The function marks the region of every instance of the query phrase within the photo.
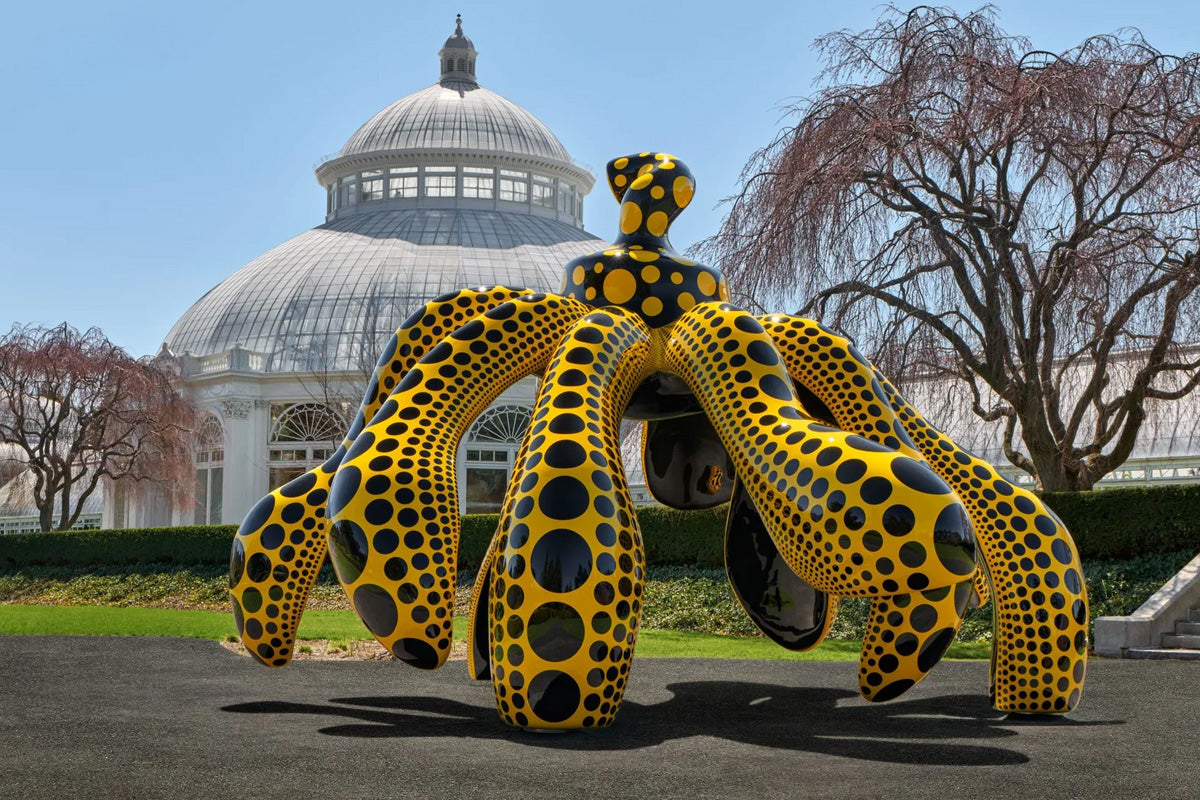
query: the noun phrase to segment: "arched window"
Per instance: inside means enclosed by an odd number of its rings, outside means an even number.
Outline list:
[[[271,427],[268,451],[269,484],[272,491],[328,459],[340,444],[348,429],[346,413],[349,404],[306,403],[271,404]]]
[[[459,58],[457,61],[457,71],[461,72],[465,71],[465,59]]]
[[[222,522],[224,430],[220,419],[211,413],[204,413],[199,430],[194,461],[196,469],[196,482],[193,524],[218,524]]]
[[[453,71],[453,58],[447,58],[445,62],[444,73],[448,73]]]
[[[532,419],[532,410],[526,407],[513,405],[503,405],[490,408],[483,412],[469,430],[466,437],[464,509],[465,513],[489,513],[498,511],[502,505],[516,453]]]

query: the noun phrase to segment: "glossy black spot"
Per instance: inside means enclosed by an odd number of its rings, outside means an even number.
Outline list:
[[[246,568],[246,574],[252,582],[261,582],[265,580],[269,577],[271,570],[271,561],[265,554],[257,553],[251,556],[248,560]]]
[[[769,396],[778,400],[786,401],[794,399],[791,386],[776,375],[769,374],[762,377],[759,382],[759,388]]]
[[[309,472],[294,479],[286,484],[278,490],[281,496],[291,498],[296,498],[308,493],[316,483],[316,474]]]
[[[1073,558],[1069,545],[1063,540],[1057,539],[1051,542],[1051,551],[1056,560],[1063,565],[1068,565],[1072,563]]]
[[[246,612],[251,613],[256,613],[262,608],[263,600],[262,594],[258,589],[252,588],[248,588],[242,594],[241,603]]]
[[[272,524],[265,527],[260,535],[260,544],[266,549],[272,550],[277,548],[283,543],[285,536],[285,529],[281,526],[277,524]]]
[[[572,434],[584,431],[584,423],[582,419],[574,414],[559,414],[550,421],[548,428],[551,433],[560,434]]]
[[[357,588],[353,595],[353,603],[356,612],[371,632],[378,637],[388,637],[394,632],[398,619],[398,610],[395,602],[389,593],[381,587],[371,584],[365,584]]]
[[[913,609],[910,616],[910,623],[914,630],[920,632],[924,632],[933,628],[937,621],[938,615],[934,606],[927,604],[922,604]]]
[[[551,519],[560,520],[568,520],[578,518],[587,512],[589,505],[589,496],[587,488],[576,478],[569,476],[561,476],[553,479],[545,484],[538,498],[538,505],[543,514]]]
[[[913,511],[905,505],[897,504],[887,508],[883,514],[882,520],[885,531],[893,536],[904,536],[911,532],[915,524],[915,516]]]
[[[951,492],[949,486],[926,465],[911,458],[905,457],[900,457],[893,460],[891,466],[892,472],[901,483],[914,490],[927,494],[936,495],[947,494]]]
[[[432,670],[438,667],[438,655],[436,649],[426,641],[415,638],[404,638],[397,641],[393,647],[393,654],[400,660],[415,667]]]
[[[403,579],[407,573],[408,569],[407,563],[401,558],[396,557],[388,559],[385,563],[384,568],[385,575],[389,580],[398,581]]]
[[[274,495],[268,494],[255,504],[242,523],[238,530],[238,534],[244,536],[254,532],[264,525],[274,510],[275,500]]]
[[[571,717],[578,709],[581,697],[580,688],[572,677],[560,671],[548,670],[535,675],[528,683],[528,695],[531,711],[544,721],[551,722],[561,722]]]
[[[740,314],[734,318],[734,324],[738,329],[747,333],[758,334],[766,333],[763,328],[754,317],[746,314]]]
[[[337,471],[332,483],[327,511],[328,517],[334,517],[350,502],[357,492],[361,481],[361,472],[356,466],[343,466]]]
[[[548,532],[539,539],[534,546],[530,560],[531,573],[538,584],[548,591],[559,593],[572,591],[584,585],[591,573],[593,557],[587,542],[575,532],[567,529],[557,529]]]
[[[864,481],[859,491],[863,501],[868,504],[873,505],[877,505],[886,501],[890,496],[892,492],[892,484],[888,479],[878,476],[874,476]]]
[[[842,452],[841,449],[835,446],[823,448],[817,455],[816,460],[817,464],[821,466],[828,466],[836,462],[840,457]]]
[[[911,679],[901,679],[892,682],[882,687],[872,695],[871,700],[877,702],[883,702],[891,700],[901,695],[916,683]]]
[[[243,544],[240,539],[235,538],[233,542],[230,559],[229,572],[229,588],[234,588],[241,579],[245,569],[245,552]]]
[[[392,520],[393,512],[393,507],[390,501],[383,499],[377,499],[368,503],[363,513],[364,518],[366,522],[374,526],[381,526],[387,524]]]
[[[569,440],[562,440],[554,443],[546,450],[545,457],[546,464],[551,467],[565,470],[574,468],[584,463],[586,456],[584,448],[576,442]]]
[[[548,661],[563,661],[575,655],[582,646],[585,635],[585,625],[578,612],[569,605],[559,602],[550,602],[539,606],[529,617],[527,628],[527,635],[531,647],[538,656]]]
[[[859,459],[853,458],[840,463],[836,471],[836,479],[840,484],[847,485],[857,482],[866,472],[867,468],[865,462]]]
[[[975,569],[975,545],[971,522],[962,506],[956,502],[944,508],[934,525],[935,550],[940,562],[947,570],[956,575],[969,575]]]
[[[376,552],[382,555],[386,555],[395,551],[399,545],[399,538],[396,532],[390,529],[384,529],[377,532],[373,538],[372,543]]]
[[[369,552],[366,535],[358,524],[350,520],[340,520],[332,525],[329,539],[331,560],[341,581],[346,584],[356,582],[365,567]]]
[[[899,556],[901,563],[911,568],[915,568],[923,564],[926,558],[926,550],[920,543],[910,541],[901,546]]]
[[[918,668],[923,672],[928,672],[943,656],[955,637],[955,630],[950,626],[939,631],[928,640],[921,649],[918,659]]]
[[[762,340],[755,340],[748,345],[746,353],[749,357],[756,362],[768,366],[772,366],[779,363],[779,359],[775,349],[770,343]]]

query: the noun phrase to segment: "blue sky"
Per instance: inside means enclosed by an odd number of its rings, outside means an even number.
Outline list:
[[[481,0],[390,2],[175,2],[110,1],[21,3],[5,11],[6,40],[0,54],[0,323],[97,325],[135,356],[156,351],[172,323],[202,294],[258,254],[323,221],[324,195],[311,173],[314,162],[332,152],[381,107],[436,80],[436,54],[459,13],[478,50],[480,83],[534,112],[554,131],[576,160],[597,171],[615,155],[646,149],[672,151],[687,162],[699,180],[697,199],[672,229],[679,250],[714,231],[722,218],[719,201],[736,190],[739,170],[784,124],[781,107],[811,91],[818,68],[810,43],[830,29],[868,27],[882,8],[873,2],[670,1],[585,3]],[[1030,37],[1038,49],[1061,50],[1092,34],[1135,25],[1162,51],[1181,53],[1194,48],[1200,13],[1194,1],[1011,0],[997,4],[1003,28]],[[612,200],[599,186],[586,201],[586,228],[608,239],[617,221]],[[961,11],[980,3],[949,3]]]

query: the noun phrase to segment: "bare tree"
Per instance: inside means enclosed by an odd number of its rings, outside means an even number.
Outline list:
[[[1197,224],[1200,217],[1200,56],[1165,56],[1132,30],[1094,37],[1060,54],[1035,51],[1027,40],[1001,31],[991,6],[963,15],[944,8],[920,7],[905,13],[891,6],[869,31],[830,33],[815,42],[825,64],[815,96],[789,109],[797,121],[751,159],[721,230],[698,249],[726,271],[733,285],[761,299],[793,301],[805,312],[857,336],[862,347],[901,375],[964,380],[977,415],[1004,425],[1004,455],[1046,490],[1083,490],[1127,459],[1136,442],[1148,402],[1184,398],[1200,382],[1198,340]]]
[[[164,488],[171,502],[182,505],[190,499],[194,472],[190,453],[197,418],[194,406],[171,387],[172,374],[165,364],[152,359],[135,360],[94,328],[82,333],[65,324],[52,328],[16,325],[0,339],[0,442],[10,444],[33,475],[32,503],[38,508],[41,530],[67,530],[76,522],[87,498],[106,480],[132,485],[152,483]]]

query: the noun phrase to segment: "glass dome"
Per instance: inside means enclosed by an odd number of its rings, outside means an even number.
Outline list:
[[[240,347],[260,355],[259,368],[267,372],[312,372],[362,369],[364,359],[372,360],[388,336],[418,305],[441,294],[466,287],[496,285],[555,292],[561,289],[564,263],[579,255],[597,249],[603,243],[576,226],[539,216],[464,209],[417,209],[356,214],[303,233],[258,257],[207,293],[180,318],[167,335],[167,347],[177,355],[207,356]]]
[[[166,351],[200,360],[190,374],[241,368],[269,372],[328,372],[361,370],[399,323],[418,305],[443,293],[466,287],[500,285],[537,291],[561,290],[563,264],[604,244],[582,228],[582,199],[595,184],[592,175],[574,163],[558,139],[530,112],[476,84],[476,52],[460,24],[439,54],[440,82],[389,105],[359,129],[339,152],[316,167],[317,179],[327,188],[326,223],[299,235],[256,258],[207,293],[180,317],[166,337]],[[221,354],[249,351],[239,360]]]

